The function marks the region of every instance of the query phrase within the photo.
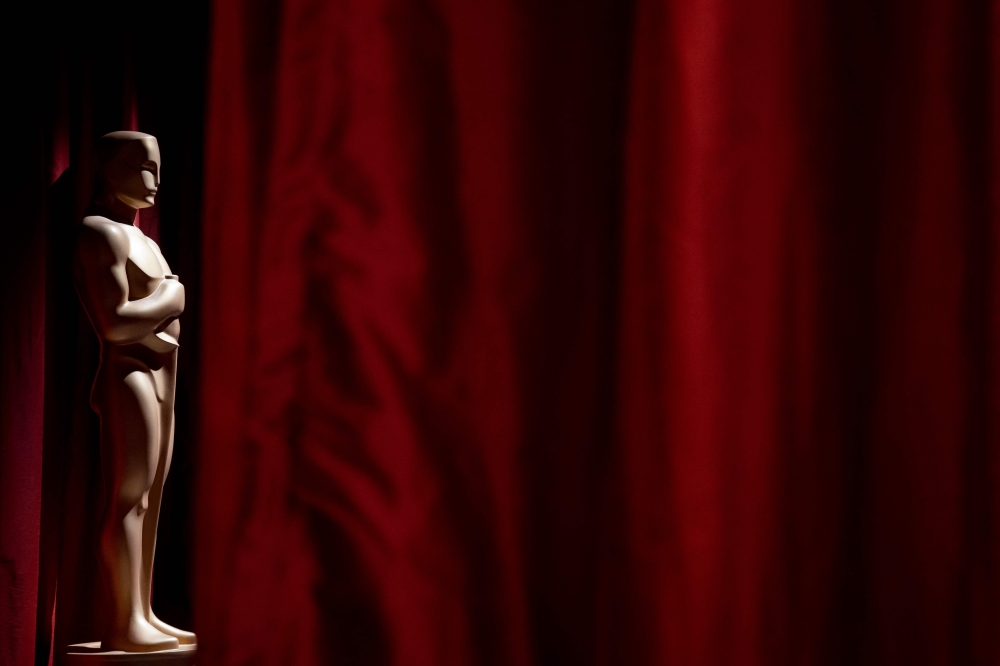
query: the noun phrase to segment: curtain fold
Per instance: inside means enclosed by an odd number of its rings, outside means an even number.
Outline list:
[[[997,324],[994,7],[984,2],[673,1],[500,3],[295,0],[246,4],[215,3],[206,156],[203,413],[197,505],[195,615],[211,663],[530,664],[987,664],[999,658]]]

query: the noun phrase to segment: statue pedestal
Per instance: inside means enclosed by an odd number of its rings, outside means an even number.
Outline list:
[[[196,646],[182,646],[178,649],[142,653],[115,651],[101,651],[100,642],[91,642],[72,645],[67,648],[64,659],[65,666],[102,666],[106,664],[113,664],[117,666],[147,665],[164,666],[191,666],[195,665]]]

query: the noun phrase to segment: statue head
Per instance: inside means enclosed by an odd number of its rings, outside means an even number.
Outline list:
[[[101,136],[96,146],[97,197],[107,200],[116,200],[134,209],[145,208],[153,206],[160,179],[160,156],[156,138],[148,134],[131,131],[118,131]]]

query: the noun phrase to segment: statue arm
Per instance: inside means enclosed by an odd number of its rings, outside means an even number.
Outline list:
[[[176,280],[162,280],[155,291],[145,298],[129,300],[126,266],[131,242],[126,234],[112,225],[83,223],[77,251],[78,275],[78,289],[100,338],[112,344],[121,345],[138,342],[153,333],[167,321],[179,316],[184,308],[184,287]]]

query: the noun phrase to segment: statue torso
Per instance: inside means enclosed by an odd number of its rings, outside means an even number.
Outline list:
[[[113,221],[102,216],[88,216],[84,221],[84,225],[96,229],[112,225],[115,231],[123,233],[128,237],[128,253],[124,268],[129,301],[136,301],[150,296],[170,273],[170,268],[156,244],[142,233],[140,229],[134,226]],[[112,345],[111,353],[122,353],[129,357],[135,354],[131,350],[141,346],[158,353],[167,353],[177,348],[180,331],[179,320],[175,318],[160,330],[137,343],[128,345]]]
[[[139,369],[151,373],[157,400],[162,401],[173,395],[172,378],[175,365],[173,353],[177,348],[180,331],[180,321],[175,318],[155,332],[135,343],[118,345],[104,343],[102,357],[102,368],[110,362],[109,370],[113,376],[117,371],[110,370],[110,366]],[[149,297],[170,273],[170,269],[158,247],[136,227],[92,215],[83,222],[92,227],[103,225],[115,225],[116,230],[124,232],[130,241],[125,267],[129,302]]]
[[[122,225],[130,238],[130,249],[126,267],[129,291],[129,300],[136,300],[147,297],[154,292],[159,284],[169,272],[169,267],[159,251],[138,228]]]
[[[165,277],[170,274],[170,268],[156,244],[144,235],[140,229],[129,225],[121,225],[130,238],[130,245],[126,268],[128,284],[128,301],[137,300],[148,296],[153,293]],[[174,319],[163,330],[142,343],[157,352],[169,352],[176,348],[180,332],[180,324],[178,319]]]

